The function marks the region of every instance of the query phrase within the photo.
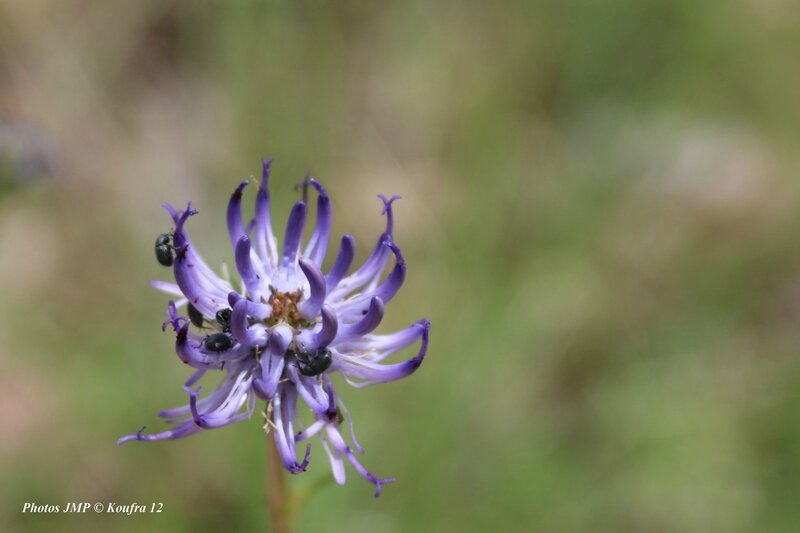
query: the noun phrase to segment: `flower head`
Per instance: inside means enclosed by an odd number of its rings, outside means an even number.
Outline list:
[[[393,238],[393,203],[398,197],[382,198],[386,225],[367,261],[349,274],[356,244],[352,236],[344,235],[334,264],[326,274],[322,270],[331,228],[331,202],[323,186],[313,178],[303,183],[303,199],[292,207],[280,253],[271,225],[268,185],[271,161],[266,159],[256,199],[254,218],[245,226],[241,213],[242,194],[249,181],[245,180],[233,192],[227,210],[227,226],[241,283],[235,285],[212,272],[197,252],[186,231],[186,221],[198,212],[190,204],[182,212],[165,205],[175,225],[174,233],[161,235],[155,246],[159,261],[173,267],[175,282],[152,281],[151,286],[178,298],[169,302],[163,329],[171,326],[176,334],[175,350],[181,361],[197,370],[184,385],[189,404],[159,413],[173,425],[169,430],[154,434],[137,433],[121,437],[119,444],[131,440],[147,441],[182,438],[206,429],[214,429],[252,417],[257,399],[267,402],[265,429],[271,432],[285,468],[294,475],[307,470],[311,448],[308,442],[299,460],[297,446],[317,435],[329,459],[336,482],[345,483],[345,461],[376,487],[376,498],[390,478],[379,478],[365,469],[355,454],[364,452],[355,437],[352,422],[332,383],[331,374],[339,371],[350,386],[361,387],[405,378],[418,368],[426,354],[430,322],[423,319],[396,333],[384,335],[373,334],[383,318],[385,305],[395,296],[406,276],[406,263]],[[302,247],[309,185],[317,192],[316,225],[307,244]],[[196,383],[209,370],[224,372],[224,379],[214,391],[202,398]],[[418,355],[401,363],[384,364],[385,358],[420,341]],[[313,422],[304,428],[298,408],[299,399],[310,409]],[[392,257],[395,266],[384,280],[383,270]],[[349,427],[349,440],[342,432],[345,419]]]

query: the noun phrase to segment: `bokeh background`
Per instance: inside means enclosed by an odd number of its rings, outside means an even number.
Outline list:
[[[800,73],[800,5],[789,0],[549,1],[230,2],[155,0],[132,2],[4,0],[0,4],[0,486],[1,531],[230,531],[266,530],[264,441],[258,419],[180,441],[116,446],[116,438],[144,426],[158,431],[157,410],[186,403],[181,384],[189,374],[173,353],[173,337],[159,331],[167,298],[146,286],[149,279],[170,277],[153,259],[153,239],[171,225],[160,203],[193,200],[202,213],[191,221],[191,231],[209,264],[231,263],[223,217],[228,195],[239,180],[259,173],[259,156],[274,156],[273,194],[278,231],[309,168],[328,187],[334,202],[334,234],[354,233],[363,259],[383,224],[376,193],[399,194],[396,235],[409,264],[409,276],[380,331],[390,332],[425,316],[434,322],[429,355],[418,373],[405,381],[361,390],[342,388],[372,471],[399,478],[379,499],[351,469],[346,487],[333,485],[325,456],[316,445],[308,473],[290,480],[296,491],[323,484],[299,514],[298,532],[514,531],[791,532],[800,530]],[[163,513],[133,516],[22,514],[22,503],[62,504],[66,501],[164,503]]]

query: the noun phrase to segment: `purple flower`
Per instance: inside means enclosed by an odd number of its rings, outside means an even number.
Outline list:
[[[385,306],[400,289],[406,274],[406,263],[392,237],[394,196],[388,199],[380,195],[387,224],[368,259],[348,276],[356,245],[352,235],[343,236],[335,263],[326,274],[321,268],[328,246],[332,215],[330,200],[324,188],[313,178],[303,184],[303,200],[297,202],[290,213],[281,253],[271,226],[268,184],[271,160],[265,160],[253,219],[245,226],[241,212],[242,194],[249,181],[243,181],[233,192],[227,210],[227,225],[241,282],[233,283],[216,275],[199,256],[185,229],[187,220],[198,212],[189,204],[184,212],[165,205],[176,226],[170,240],[161,251],[172,264],[176,284],[155,280],[150,285],[179,299],[168,303],[166,327],[171,325],[176,334],[176,352],[180,360],[197,370],[184,385],[190,404],[158,413],[172,424],[172,429],[154,434],[137,433],[119,438],[119,444],[131,440],[148,441],[186,437],[205,429],[217,428],[252,417],[258,398],[267,402],[265,429],[271,432],[286,470],[296,475],[307,470],[311,445],[306,443],[302,460],[298,460],[297,445],[317,435],[329,459],[336,482],[345,483],[345,460],[376,487],[375,497],[392,478],[378,478],[363,467],[355,452],[364,453],[356,439],[346,407],[336,393],[330,375],[339,371],[350,385],[359,387],[401,379],[413,373],[420,366],[427,350],[430,322],[424,318],[403,330],[385,336],[372,333],[382,321]],[[316,225],[306,246],[302,247],[309,184],[317,191]],[[197,381],[210,369],[224,372],[224,379],[214,391],[201,398]],[[383,364],[384,359],[420,340],[419,354],[401,363]],[[298,410],[298,398],[310,408],[314,421],[304,428]],[[394,257],[393,270],[382,280],[385,265]],[[342,425],[347,419],[350,443],[343,434]],[[179,313],[185,307],[187,316]]]

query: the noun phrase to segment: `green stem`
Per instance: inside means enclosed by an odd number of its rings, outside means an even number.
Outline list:
[[[267,502],[270,513],[271,533],[291,533],[292,529],[290,503],[285,478],[283,465],[279,455],[275,441],[271,435],[267,435],[268,444],[267,477]]]

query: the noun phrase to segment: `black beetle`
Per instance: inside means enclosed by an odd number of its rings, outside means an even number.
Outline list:
[[[175,249],[171,243],[171,235],[168,233],[162,233],[157,238],[155,244],[155,254],[157,259],[160,264],[167,267],[172,266],[175,256]]]
[[[315,376],[321,374],[330,367],[332,360],[330,349],[321,348],[311,353],[295,353],[297,360],[297,366],[300,373],[305,376]]]
[[[229,333],[214,333],[204,338],[204,346],[206,350],[219,353],[229,350],[234,346],[236,341],[234,339]]]
[[[193,325],[201,329],[204,325],[204,315],[190,302],[187,306],[187,312],[190,320]]]
[[[216,320],[222,328],[223,332],[230,332],[230,323],[232,314],[232,310],[229,308],[218,310],[215,316]]]

